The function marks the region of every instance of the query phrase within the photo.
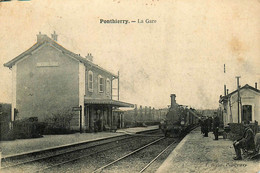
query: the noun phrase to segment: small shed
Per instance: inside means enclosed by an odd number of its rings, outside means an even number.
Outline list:
[[[226,125],[229,123],[239,123],[244,122],[246,121],[251,123],[255,123],[255,121],[259,122],[260,120],[260,90],[257,89],[257,85],[253,87],[247,84],[242,87],[230,93],[225,96],[220,96],[220,101],[219,99],[221,113],[223,117],[224,125]]]

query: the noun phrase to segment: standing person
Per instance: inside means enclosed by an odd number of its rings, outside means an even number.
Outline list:
[[[213,123],[212,117],[209,117],[209,132],[213,131],[212,130],[212,121]]]
[[[119,130],[120,126],[120,118],[118,118],[117,127]]]
[[[250,128],[248,123],[247,123],[245,124],[244,125],[244,133],[242,138],[238,140],[235,140],[233,144],[236,154],[236,157],[232,158],[235,160],[242,160],[241,151],[241,149],[245,148],[248,149],[254,149],[255,147],[254,138],[254,134],[252,129]]]
[[[97,126],[97,129],[100,133],[101,129],[101,120],[99,118],[96,122]]]
[[[219,132],[219,128],[220,120],[217,114],[215,113],[214,112],[213,126],[213,131],[215,138],[214,140],[218,140],[219,133],[217,132]]]
[[[208,123],[209,125],[208,121],[209,121],[207,116],[203,123],[204,129],[204,137],[208,137]]]
[[[204,134],[203,119],[201,119],[203,118],[199,119],[199,123],[201,128],[201,134]]]
[[[98,130],[97,124],[97,120],[95,118],[94,121],[94,132],[96,133]]]

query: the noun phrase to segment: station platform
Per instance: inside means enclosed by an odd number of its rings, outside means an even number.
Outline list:
[[[132,134],[158,129],[158,125],[154,126],[142,127],[119,129],[115,132],[108,132],[86,133],[77,133],[73,134],[57,135],[45,135],[41,138],[23,139],[19,139],[12,141],[1,141],[0,143],[0,147],[2,151],[2,157],[6,157],[14,155],[16,155],[29,152],[39,151],[51,148],[59,147],[60,146],[73,144],[81,142],[88,142],[112,137],[119,136],[126,134]]]
[[[233,142],[228,139],[224,139],[220,136],[219,140],[214,140],[214,136],[211,131],[208,137],[203,137],[199,128],[195,129],[186,136],[178,145],[172,152],[159,168],[157,169],[156,173],[187,173],[194,172],[204,173],[208,172],[223,173],[235,173],[239,172],[254,173],[260,172],[260,164],[259,160],[244,160],[236,161],[232,159],[235,157],[235,152],[233,146]]]

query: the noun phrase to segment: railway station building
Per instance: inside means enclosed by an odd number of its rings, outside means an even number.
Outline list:
[[[223,121],[225,126],[229,123],[240,123],[245,121],[249,121],[250,123],[254,123],[255,121],[260,122],[260,91],[257,87],[257,83],[255,83],[255,87],[253,87],[247,84],[245,85],[239,89],[239,93],[238,95],[238,90],[236,90],[224,96],[220,96],[220,101],[219,99],[221,113],[223,117]],[[237,101],[240,100],[239,102]]]
[[[37,117],[39,122],[44,122],[45,119],[59,112],[72,111],[73,115],[70,124],[70,129],[79,130],[80,126],[87,131],[94,131],[94,122],[100,121],[103,131],[103,127],[111,127],[116,124],[118,118],[113,115],[113,110],[122,107],[132,107],[135,105],[117,100],[113,100],[112,94],[113,80],[118,80],[119,76],[112,73],[93,63],[93,57],[90,53],[85,57],[80,56],[80,54],[76,54],[66,49],[57,42],[57,36],[55,31],[51,38],[44,34],[39,33],[37,36],[37,41],[33,46],[10,61],[3,65],[12,70],[12,109],[11,120],[33,117]],[[19,113],[15,117],[15,111]],[[80,115],[80,109],[82,110]]]

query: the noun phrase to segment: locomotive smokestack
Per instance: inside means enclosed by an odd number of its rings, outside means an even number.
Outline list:
[[[171,94],[170,98],[171,96],[171,108],[173,108],[176,104],[176,95],[175,94]]]

